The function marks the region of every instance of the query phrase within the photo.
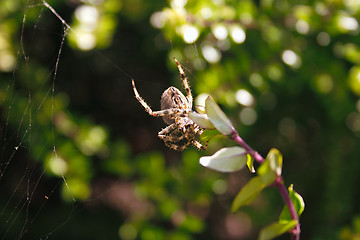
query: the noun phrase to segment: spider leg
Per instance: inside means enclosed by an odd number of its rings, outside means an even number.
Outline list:
[[[172,149],[179,151],[183,151],[184,150],[190,145],[190,142],[187,142],[183,145],[177,145],[170,142],[165,142],[165,145]]]
[[[173,108],[169,108],[171,109],[167,109],[158,111],[156,111],[149,114],[156,117],[161,116],[168,116],[170,118],[175,118],[175,116],[184,117],[188,116],[187,115],[187,110],[183,109]]]
[[[151,116],[153,112],[152,109],[150,107],[145,101],[139,94],[135,86],[134,80],[132,78],[132,84],[134,93],[136,98],[145,109],[145,111],[149,113]]]
[[[197,135],[201,135],[204,131],[202,128],[197,125],[194,129],[194,131]]]
[[[158,133],[159,138],[163,140],[166,146],[173,149],[178,151],[182,151],[187,148],[190,144],[194,146],[199,150],[206,150],[207,148],[208,142],[204,145],[195,139],[195,135],[196,136],[202,133],[202,129],[196,128],[194,128],[194,125],[187,125],[187,132],[183,132],[179,129],[179,125],[174,123],[174,124],[170,125],[162,130]]]
[[[183,82],[184,87],[187,94],[187,96],[186,97],[190,107],[192,107],[193,98],[192,95],[190,87],[188,83],[188,80],[181,66],[175,57],[174,59],[177,65],[181,78]]]
[[[145,109],[145,111],[149,113],[151,115],[156,117],[170,115],[170,118],[174,118],[175,115],[179,115],[181,117],[185,117],[187,113],[187,110],[183,109],[172,108],[158,111],[153,111],[150,107],[145,101],[139,94],[135,86],[134,80],[132,78],[133,91],[134,89],[135,96],[136,98]]]
[[[195,124],[190,124],[188,125],[187,126],[187,131],[191,134],[187,134],[191,136],[192,137],[188,137],[188,142],[200,150],[206,150],[207,148],[208,142],[204,145],[199,142],[200,141],[195,140],[195,137],[201,135],[203,131],[204,130],[197,125]]]
[[[164,136],[172,131],[177,128],[177,124],[172,124],[163,129],[158,133],[159,136],[162,135],[160,136]]]
[[[188,147],[191,143],[184,133],[179,129],[179,125],[175,123],[174,123],[163,129],[158,133],[159,138],[163,140],[166,146],[170,148],[178,151],[182,151]]]
[[[204,145],[199,142],[195,140],[193,142],[192,140],[192,145],[193,145],[200,150],[206,150],[207,148],[208,143],[207,141],[205,145]]]
[[[179,142],[184,139],[185,139],[185,136],[183,135],[179,136],[165,135],[158,135],[160,139],[161,138],[164,142],[173,142],[171,143]]]
[[[165,142],[178,142],[185,138],[184,134],[178,129],[178,125],[174,123],[163,129],[158,133],[158,137],[161,139]]]

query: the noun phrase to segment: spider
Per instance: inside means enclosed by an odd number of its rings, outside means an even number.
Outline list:
[[[161,97],[161,111],[153,111],[150,107],[139,94],[135,86],[134,80],[132,80],[132,84],[135,95],[136,98],[150,115],[156,117],[162,117],[165,123],[170,124],[159,132],[158,133],[158,137],[163,140],[166,146],[175,150],[182,151],[190,145],[194,146],[200,150],[204,150],[208,147],[196,140],[203,132],[204,130],[190,119],[188,114],[192,111],[193,99],[187,78],[179,62],[174,58],[178,68],[186,93],[186,98],[180,90],[172,86],[164,91]]]

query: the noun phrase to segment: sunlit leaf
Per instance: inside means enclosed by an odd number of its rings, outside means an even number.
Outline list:
[[[236,212],[239,208],[252,202],[258,195],[266,186],[266,185],[259,176],[255,176],[257,177],[252,178],[241,190],[237,195],[232,204],[232,209],[231,207],[232,212]]]
[[[300,194],[299,194],[293,190],[293,185],[290,185],[289,189],[288,187],[289,195],[289,196],[294,206],[298,216],[300,216],[304,210],[305,208],[305,204],[303,199]],[[290,214],[289,209],[287,205],[285,205],[280,215],[279,219],[280,223],[282,221],[287,221],[292,219]]]
[[[296,220],[292,220],[290,221],[289,221],[281,223],[274,223],[262,229],[259,235],[258,240],[269,240],[281,235],[291,230],[296,226],[297,222]]]
[[[196,124],[205,129],[213,129],[215,128],[213,124],[211,122],[206,114],[200,114],[196,112],[190,112],[189,115],[190,119],[194,121]]]
[[[206,114],[206,112],[205,107],[200,105],[196,105],[195,108],[196,112],[200,114]]]
[[[255,173],[255,169],[253,164],[254,162],[254,158],[251,156],[253,155],[247,154],[247,165],[249,169],[249,170],[251,173]]]
[[[276,149],[272,148],[269,152],[264,162],[260,167],[258,170],[258,173],[266,184],[270,184],[274,182],[278,176],[280,176],[282,172],[282,156],[280,152]]]
[[[223,148],[216,152],[214,155],[210,156],[205,156],[200,158],[200,164],[205,167],[218,171],[223,172],[232,172],[237,171],[244,167],[246,165],[247,159],[245,152],[246,152],[245,149],[241,148],[242,147],[234,146],[236,147]]]
[[[209,118],[209,119],[218,131],[222,133],[224,135],[228,135],[232,134],[235,130],[234,127],[229,119],[216,103],[210,98],[212,97],[208,97],[205,102],[205,106],[206,112]]]
[[[210,141],[213,137],[218,136],[224,136],[220,134],[218,130],[214,129],[205,129],[205,130],[200,136],[200,140],[206,142]]]
[[[269,159],[270,168],[279,176],[281,175],[282,171],[282,165],[283,161],[282,154],[277,150],[278,149],[272,148],[268,154],[266,158]]]
[[[268,159],[265,159],[265,160],[262,164],[258,169],[257,172],[259,176],[262,180],[265,183],[263,184],[269,185],[273,183],[276,179],[278,177],[276,173],[271,169],[270,164]]]

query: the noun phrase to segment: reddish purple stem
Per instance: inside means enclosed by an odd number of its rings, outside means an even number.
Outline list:
[[[293,236],[292,240],[299,240],[300,238],[300,226],[298,216],[295,208],[290,198],[287,190],[283,182],[282,176],[278,176],[276,180],[273,185],[276,187],[282,196],[286,205],[287,205],[292,219],[297,221],[298,222],[294,229],[291,232]],[[253,156],[256,161],[260,164],[264,162],[264,158],[257,152],[252,149],[238,134],[236,130],[233,130],[233,133],[232,133],[230,138],[236,142],[242,147],[250,154]]]
[[[251,154],[258,163],[262,163],[264,162],[264,158],[257,152],[252,149],[238,134],[234,129],[232,136],[231,134],[231,139],[238,143],[238,144],[242,147],[250,154]]]
[[[287,190],[285,186],[284,185],[283,180],[281,176],[279,176],[276,180],[274,184],[274,185],[279,191],[283,198],[286,205],[287,205],[292,219],[297,221],[297,225],[295,227],[292,231],[293,237],[292,239],[295,240],[299,240],[300,238],[300,225],[297,213],[295,208],[291,200]]]

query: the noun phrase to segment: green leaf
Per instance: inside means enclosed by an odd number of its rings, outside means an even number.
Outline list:
[[[251,173],[255,173],[256,172],[253,164],[254,163],[254,159],[251,154],[247,154],[247,165],[249,169],[249,170]]]
[[[290,220],[292,221],[288,221],[280,223],[274,223],[262,229],[259,235],[258,240],[269,240],[274,238],[282,234],[291,230],[297,225],[297,221],[295,220]]]
[[[218,135],[224,136],[220,134],[218,130],[214,129],[205,129],[205,130],[200,136],[200,140],[206,142],[210,141],[210,140],[216,136],[220,136]]]
[[[223,148],[216,152],[214,155],[201,157],[199,161],[202,166],[218,171],[223,172],[232,172],[237,171],[244,167],[246,165],[247,159],[246,154],[246,150],[240,147],[236,146],[235,147]]]
[[[293,204],[298,216],[300,216],[304,210],[305,208],[305,204],[303,199],[300,194],[299,194],[293,190],[293,185],[289,185],[291,186],[288,188],[289,192],[289,196]],[[287,205],[285,205],[281,213],[279,218],[279,222],[291,220],[292,218],[290,214],[289,209]]]
[[[215,128],[213,124],[211,122],[206,114],[200,114],[196,112],[190,112],[189,115],[190,119],[194,121],[196,124],[205,129],[213,129]]]
[[[279,150],[278,150],[274,148],[270,150],[266,158],[269,159],[270,168],[278,175],[276,176],[281,176],[282,172],[282,169],[283,159],[282,155]]]
[[[217,103],[212,100],[210,96],[206,99],[205,104],[205,106],[206,112],[211,122],[219,132],[220,132],[224,135],[229,135],[236,131],[235,130],[234,127],[229,119],[217,104]]]
[[[260,176],[255,176],[257,177],[252,178],[240,191],[237,195],[232,204],[232,209],[231,207],[232,212],[236,212],[239,208],[252,202],[258,195],[266,186],[262,180]]]
[[[200,105],[196,105],[195,108],[196,112],[200,114],[206,114],[206,112],[205,107]]]
[[[272,148],[269,152],[265,160],[259,168],[258,171],[259,176],[260,176],[266,185],[270,185],[271,184],[275,181],[277,177],[281,175],[282,169],[282,156],[280,152],[276,149]]]
[[[259,176],[267,187],[269,185],[271,184],[277,179],[277,175],[276,174],[270,167],[269,161],[266,158],[265,160],[262,164],[258,169],[257,172]]]

